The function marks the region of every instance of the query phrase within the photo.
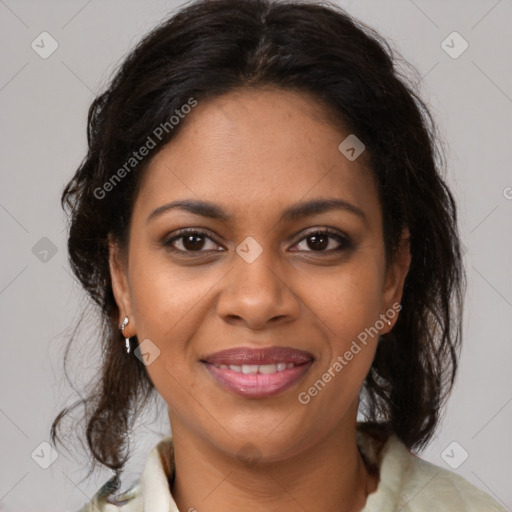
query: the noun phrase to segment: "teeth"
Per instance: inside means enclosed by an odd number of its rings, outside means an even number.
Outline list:
[[[247,374],[253,374],[258,372],[258,365],[242,365],[242,373]]]
[[[282,363],[259,365],[228,365],[224,364],[216,365],[215,366],[220,369],[229,369],[236,372],[246,374],[254,374],[258,373],[263,374],[270,374],[282,371],[291,368],[295,366],[295,364],[291,362],[287,363]]]
[[[271,374],[276,372],[277,371],[276,366],[276,364],[267,364],[265,365],[260,365],[258,371],[262,374]]]

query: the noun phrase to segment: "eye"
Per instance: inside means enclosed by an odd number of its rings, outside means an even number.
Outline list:
[[[322,229],[310,232],[298,242],[297,246],[304,244],[312,249],[306,252],[328,253],[337,252],[351,248],[352,246],[350,239],[346,236],[327,228],[322,228]],[[338,243],[338,247],[332,248],[332,247],[328,250],[324,250],[332,245],[332,240]]]
[[[205,243],[205,239],[215,244],[215,240],[205,231],[198,229],[184,229],[179,231],[171,238],[162,242],[162,245],[171,249],[177,252],[187,253],[200,252],[206,252],[202,250],[206,244]],[[174,244],[177,240],[182,248],[176,248]],[[217,250],[215,249],[205,249],[208,250]]]

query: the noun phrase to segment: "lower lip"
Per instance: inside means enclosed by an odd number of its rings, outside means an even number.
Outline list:
[[[223,387],[241,396],[248,398],[264,398],[276,395],[282,392],[290,387],[303,377],[312,365],[313,361],[309,362],[271,374],[245,374],[228,369],[220,369],[209,363],[203,363],[209,372],[218,383]]]

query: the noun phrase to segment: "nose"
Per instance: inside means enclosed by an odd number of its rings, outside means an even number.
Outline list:
[[[283,271],[282,267],[265,254],[269,251],[263,251],[260,256],[250,263],[236,255],[233,267],[223,281],[224,287],[221,292],[217,305],[217,311],[220,317],[228,323],[241,325],[253,330],[260,330],[283,323],[287,323],[297,319],[300,312],[300,301],[293,291],[293,284],[290,279],[290,275]]]

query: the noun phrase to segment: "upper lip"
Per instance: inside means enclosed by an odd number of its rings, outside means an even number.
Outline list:
[[[238,347],[217,352],[204,357],[201,361],[213,364],[240,365],[244,364],[249,365],[251,364],[258,365],[281,363],[290,363],[302,364],[313,360],[313,355],[306,351],[280,346],[260,348]]]

